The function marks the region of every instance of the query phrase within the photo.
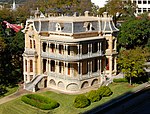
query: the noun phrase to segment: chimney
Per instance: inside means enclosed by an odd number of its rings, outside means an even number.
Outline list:
[[[103,12],[103,17],[108,17],[108,12]]]
[[[85,11],[84,13],[86,18],[87,17],[89,16],[89,11]]]

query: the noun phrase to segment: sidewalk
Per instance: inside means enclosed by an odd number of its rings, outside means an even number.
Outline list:
[[[28,91],[27,92],[24,88],[23,90],[23,85],[21,85],[16,92],[12,94],[7,96],[0,99],[0,104],[2,104],[15,99],[25,94],[32,93]]]

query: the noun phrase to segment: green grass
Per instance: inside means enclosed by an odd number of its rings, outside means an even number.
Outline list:
[[[0,98],[2,98],[11,94],[17,91],[18,87],[18,85],[13,86],[15,87],[6,87],[7,93],[6,93],[2,95],[0,95]]]
[[[110,85],[109,86],[113,92],[113,93],[114,94],[109,97],[102,98],[99,102],[95,102],[90,105],[90,106],[85,108],[79,109],[73,107],[73,102],[76,96],[77,95],[69,95],[58,93],[51,92],[49,91],[41,93],[38,94],[43,95],[51,98],[57,101],[60,105],[59,107],[53,110],[45,111],[43,111],[39,109],[33,107],[22,102],[20,98],[14,100],[1,105],[0,106],[0,114],[75,114],[89,110],[104,103],[105,102],[109,101],[109,100],[118,96],[132,89],[135,86],[129,86],[129,84],[127,83],[114,83]]]

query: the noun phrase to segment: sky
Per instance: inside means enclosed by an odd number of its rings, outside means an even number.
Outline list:
[[[94,4],[100,6],[98,7],[103,7],[107,0],[90,0],[94,3],[96,3]]]

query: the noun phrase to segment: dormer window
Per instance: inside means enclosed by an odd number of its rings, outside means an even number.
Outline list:
[[[83,27],[87,30],[85,31],[90,31],[95,30],[93,27],[92,23],[86,22],[85,22]]]
[[[63,24],[59,23],[56,23],[56,31],[62,31],[64,27]]]

